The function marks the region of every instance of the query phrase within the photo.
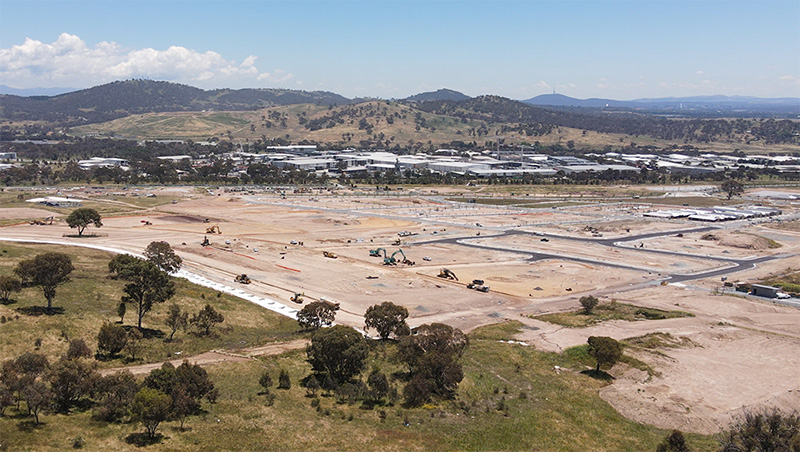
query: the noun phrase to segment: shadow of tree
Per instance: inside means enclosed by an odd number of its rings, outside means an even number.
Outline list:
[[[53,307],[49,309],[43,306],[30,306],[26,307],[21,307],[16,309],[16,311],[22,314],[31,316],[52,315],[59,315],[64,314],[65,310],[61,307]]]
[[[18,422],[17,426],[18,429],[23,432],[29,433],[41,428],[46,425],[43,421],[38,424],[32,419],[28,419]]]
[[[587,370],[584,370],[579,373],[592,377],[590,378],[606,381],[610,381],[615,380],[615,377],[602,370],[591,369]]]
[[[143,328],[139,331],[142,333],[144,339],[161,338],[167,337],[166,336],[165,332],[161,330],[148,328]],[[137,327],[133,325],[124,325],[123,328],[128,332]]]
[[[140,432],[129,434],[125,439],[125,442],[129,444],[134,445],[138,447],[143,447],[159,443],[165,438],[163,434],[157,433],[152,437],[147,434],[148,433]]]

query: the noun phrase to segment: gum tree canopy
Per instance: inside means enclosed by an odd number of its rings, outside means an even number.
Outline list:
[[[78,228],[78,235],[81,236],[87,226],[93,224],[98,228],[102,226],[101,217],[99,213],[95,209],[87,208],[78,208],[70,213],[70,215],[65,219],[70,228]]]

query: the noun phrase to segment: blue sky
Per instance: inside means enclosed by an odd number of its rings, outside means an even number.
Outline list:
[[[800,97],[800,1],[641,0],[441,1],[258,1],[240,0],[218,1],[163,0],[111,1],[56,1],[0,0],[0,83],[17,88],[46,87],[83,88],[119,79],[142,78],[174,81],[204,88],[272,87],[333,91],[349,97],[366,96],[397,98],[445,87],[470,95],[495,94],[520,100],[555,91],[573,97],[633,98],[721,94],[769,97]]]

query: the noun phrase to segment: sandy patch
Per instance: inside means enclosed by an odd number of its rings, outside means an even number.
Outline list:
[[[61,217],[61,215],[47,210],[34,208],[28,208],[25,207],[21,208],[0,208],[0,220],[23,219],[41,219],[48,218],[52,216]]]

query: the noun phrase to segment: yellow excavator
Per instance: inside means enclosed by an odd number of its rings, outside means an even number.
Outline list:
[[[442,268],[437,276],[441,278],[453,280],[458,281],[458,279],[454,272],[446,268]]]
[[[294,294],[291,298],[290,296],[290,301],[300,304],[304,303],[304,293],[294,293]]]
[[[250,278],[245,274],[240,274],[235,277],[234,281],[238,283],[245,284],[250,284],[251,282]]]
[[[220,229],[218,225],[214,225],[206,229],[206,234],[214,234],[214,233],[218,234],[222,234]]]
[[[323,251],[323,253],[324,257],[333,259],[337,259],[338,257],[338,255],[332,252],[327,251]]]
[[[30,225],[52,225],[53,223],[54,217],[52,216],[50,217],[49,217],[44,220],[32,220],[30,221]]]

